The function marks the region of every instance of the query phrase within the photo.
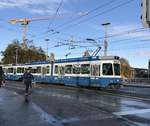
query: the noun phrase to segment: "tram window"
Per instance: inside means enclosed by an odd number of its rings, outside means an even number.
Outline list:
[[[101,65],[99,65],[99,76],[101,76]]]
[[[46,74],[46,67],[42,67],[42,74]]]
[[[74,65],[73,68],[73,74],[80,74],[80,66],[76,65]]]
[[[114,67],[115,76],[116,75],[120,75],[120,64],[116,64],[115,62]]]
[[[13,68],[8,68],[8,73],[13,73]]]
[[[4,73],[7,74],[8,73],[8,69],[7,68],[3,68]]]
[[[110,63],[104,63],[103,66],[103,75],[113,75],[113,73],[112,64]]]
[[[56,65],[55,68],[55,74],[58,74],[58,65]]]
[[[31,73],[36,73],[36,69],[34,68],[32,68],[31,71]]]
[[[22,73],[21,70],[21,68],[19,66],[17,69],[17,73]]]
[[[13,72],[15,75],[17,71],[16,72],[16,68],[15,69],[14,67]]]
[[[99,65],[92,65],[92,76],[99,76]]]
[[[59,70],[60,75],[64,75],[65,74],[65,70],[63,66],[61,66],[60,65]]]
[[[42,74],[49,74],[49,68],[51,67],[47,66],[46,67],[42,67]]]
[[[48,66],[46,66],[46,73],[49,74],[50,72],[50,67]]]
[[[17,68],[17,73],[24,73],[24,68],[20,67]]]
[[[37,73],[41,73],[41,67],[37,67],[36,72]]]
[[[68,74],[72,74],[72,65],[66,65],[65,68],[65,73]]]
[[[82,64],[81,67],[81,74],[90,74],[90,64]]]

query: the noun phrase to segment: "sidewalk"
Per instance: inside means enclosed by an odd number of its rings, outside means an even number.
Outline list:
[[[47,120],[42,119],[42,118],[39,112],[35,110],[31,102],[27,103],[25,102],[24,97],[19,95],[16,93],[3,88],[0,88],[0,126],[53,126],[46,121]]]

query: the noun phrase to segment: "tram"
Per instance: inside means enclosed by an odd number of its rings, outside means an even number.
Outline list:
[[[96,56],[94,57],[84,57],[76,58],[60,59],[53,61],[47,61],[35,62],[17,65],[4,65],[3,68],[6,78],[6,80],[22,80],[23,78],[23,73],[24,73],[26,69],[30,69],[34,77],[34,82],[40,83],[59,84],[65,85],[68,86],[72,86],[93,87],[108,87],[112,86],[117,87],[121,85],[121,81],[120,68],[120,64],[119,57],[117,56],[106,56],[104,57]]]

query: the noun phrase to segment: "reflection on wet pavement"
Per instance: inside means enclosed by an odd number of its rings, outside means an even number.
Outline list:
[[[33,109],[40,114],[40,118],[43,119],[48,122],[52,125],[65,126],[82,126],[84,125],[89,126],[93,125],[94,126],[98,126],[101,124],[102,126],[106,126],[111,124],[113,126],[150,126],[150,106],[148,100],[147,102],[141,99],[137,99],[130,97],[131,98],[114,95],[104,93],[100,91],[86,90],[78,89],[76,88],[72,90],[67,89],[63,88],[59,88],[55,87],[47,88],[38,88],[34,90],[32,96],[31,95],[32,103],[32,109]],[[19,88],[16,92],[20,90]]]

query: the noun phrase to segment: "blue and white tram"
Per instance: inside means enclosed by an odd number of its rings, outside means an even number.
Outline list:
[[[28,64],[20,65],[12,66],[14,65],[4,66],[3,68],[5,72],[6,78],[6,79],[11,80],[21,80],[23,74],[26,69],[30,68],[32,73],[34,76],[34,81],[37,82],[42,82],[54,84],[60,84],[72,86],[78,86],[99,87],[103,87],[116,86],[121,85],[120,66],[120,64],[119,57],[115,56],[111,56],[103,57],[95,56],[97,57],[83,57],[79,58],[63,59],[57,60],[54,62],[47,62],[49,61],[41,62],[36,62]]]

